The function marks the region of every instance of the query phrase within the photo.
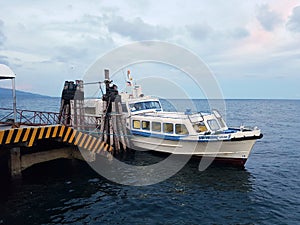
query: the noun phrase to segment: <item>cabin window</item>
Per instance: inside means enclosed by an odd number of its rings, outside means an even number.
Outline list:
[[[145,130],[150,130],[150,122],[148,121],[142,121],[142,129]]]
[[[175,127],[175,133],[177,134],[184,135],[188,134],[188,131],[185,125],[183,124],[176,124]]]
[[[164,133],[173,133],[173,124],[171,123],[164,123],[163,126]]]
[[[213,112],[218,122],[220,127],[222,128],[226,127],[226,125],[223,119],[222,118],[222,117],[218,111],[217,110],[213,110]]]
[[[205,122],[198,122],[200,123],[193,124],[193,127],[197,133],[204,132],[208,130],[204,123]]]
[[[130,104],[130,108],[132,112],[140,110],[142,110],[142,106],[143,108],[142,103],[133,103],[135,104]]]
[[[129,104],[129,107],[131,111],[132,112],[141,110],[154,109],[157,111],[161,111],[161,107],[158,101],[150,101],[146,102],[140,102]]]
[[[161,132],[161,123],[159,122],[152,122],[152,131]]]
[[[207,120],[207,122],[211,130],[219,130],[220,128],[219,124],[218,123],[215,119],[211,119],[213,120]]]
[[[138,120],[133,120],[133,128],[136,129],[140,129],[140,121]]]
[[[217,118],[219,123],[222,128],[226,127],[226,126],[222,118]]]
[[[155,101],[148,101],[150,102],[146,102],[144,103],[145,109],[160,109],[161,108],[159,104],[159,102]]]
[[[133,103],[135,104],[130,104],[129,107],[130,107],[130,111],[132,112],[140,110],[142,110],[142,103]]]

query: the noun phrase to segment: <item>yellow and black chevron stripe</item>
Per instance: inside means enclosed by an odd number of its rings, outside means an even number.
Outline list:
[[[112,151],[113,149],[111,146],[104,142],[102,142],[97,138],[88,134],[76,130],[71,127],[67,127],[63,125],[55,125],[51,126],[29,127],[9,129],[10,130],[0,130],[0,145],[10,145],[14,144],[25,143],[28,147],[32,147],[36,140],[53,139],[58,139],[65,143],[68,143],[93,152],[95,153],[99,153],[102,151]]]

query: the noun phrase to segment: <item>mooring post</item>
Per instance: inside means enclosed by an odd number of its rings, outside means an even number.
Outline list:
[[[104,103],[105,108],[104,109],[104,119],[103,117],[104,123],[102,127],[101,125],[101,131],[104,135],[103,136],[104,142],[114,147],[114,152],[112,153],[115,153],[120,150],[120,146],[116,118],[116,111],[115,102],[116,98],[119,96],[116,84],[112,84],[112,80],[110,80],[109,74],[109,70],[106,69],[104,72],[105,74],[105,78],[104,82],[106,87],[106,92],[103,96],[102,99]]]
[[[15,147],[10,149],[10,153],[9,168],[10,173],[11,177],[18,177],[22,175],[21,172],[22,168],[21,167],[21,160],[20,147]]]

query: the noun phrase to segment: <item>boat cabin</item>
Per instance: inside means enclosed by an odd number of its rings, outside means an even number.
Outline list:
[[[146,136],[153,135],[161,135],[184,136],[197,136],[201,134],[212,134],[216,133],[221,132],[228,129],[224,121],[218,111],[214,110],[212,114],[204,114],[198,113],[190,115],[186,115],[185,113],[163,112],[156,112],[136,114],[130,117],[131,118],[128,122],[128,126],[130,126],[130,130],[134,133]]]

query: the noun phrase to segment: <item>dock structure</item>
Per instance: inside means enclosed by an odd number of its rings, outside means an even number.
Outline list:
[[[124,123],[121,118],[122,114],[121,99],[117,92],[109,87],[110,83],[108,71],[105,71],[105,78],[106,92],[103,96],[103,101],[106,107],[101,115],[85,115],[84,106],[84,100],[83,81],[79,80],[74,82],[66,80],[62,94],[60,112],[41,112],[26,110],[17,110],[14,104],[14,110],[1,108],[1,110],[6,112],[0,116],[0,171],[5,163],[9,173],[12,177],[20,176],[24,170],[35,164],[61,158],[72,159],[78,159],[88,161],[94,161],[97,154],[107,153],[114,154],[126,149],[128,145],[128,140],[126,137],[126,129]]]
[[[91,135],[74,129],[74,128],[61,125],[51,125],[49,126],[25,127],[0,130],[0,155],[5,155],[8,160],[8,167],[9,171],[12,176],[20,176],[22,171],[35,164],[61,158],[86,160],[87,161],[94,161],[97,153],[106,152],[112,152],[113,149],[110,145]]]

